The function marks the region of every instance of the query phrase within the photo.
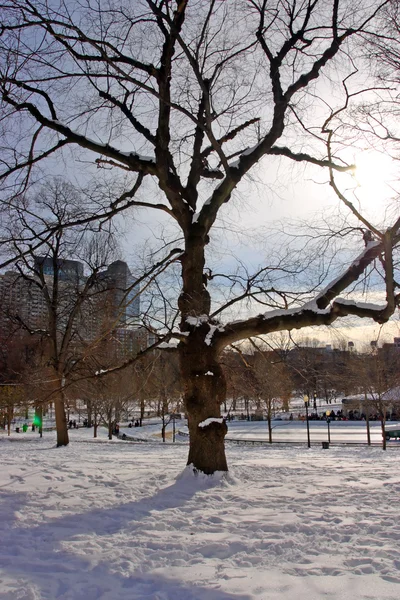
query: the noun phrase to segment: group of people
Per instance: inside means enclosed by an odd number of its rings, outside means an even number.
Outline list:
[[[72,428],[76,429],[78,427],[76,421],[77,420],[70,420],[68,424],[69,429],[73,429]]]
[[[328,417],[331,421],[338,420],[349,420],[349,417],[344,416],[342,410],[338,409],[335,414],[334,410],[329,411],[329,415],[325,412],[319,414],[315,411],[311,412],[308,416],[309,420],[321,420],[325,421]],[[299,413],[297,419],[305,421],[305,415]]]
[[[27,432],[28,428],[29,428],[28,423],[25,422],[22,426],[22,430],[24,433]],[[36,430],[36,425],[33,423],[32,422],[31,428],[33,432]],[[20,429],[20,428],[18,425],[16,428],[16,432],[19,433]],[[6,429],[6,425],[4,425],[4,429]],[[15,421],[16,420],[12,421],[15,422]]]

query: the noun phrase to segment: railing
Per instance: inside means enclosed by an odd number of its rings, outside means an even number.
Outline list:
[[[228,444],[254,446],[266,446],[266,447],[274,445],[289,445],[301,447],[307,445],[307,440],[302,441],[282,440],[273,440],[271,444],[267,439],[237,439],[226,437],[225,440]],[[128,442],[160,443],[162,442],[151,438],[137,438],[125,435],[126,434],[119,434],[118,438]],[[367,441],[363,442],[345,441],[335,441],[329,443],[329,447],[352,446],[368,446]],[[393,443],[387,442],[387,448],[400,448],[400,441],[397,443]],[[317,441],[311,442],[311,447],[316,447],[320,448],[323,441],[319,440]],[[371,442],[370,447],[381,447],[383,443],[379,442]],[[176,434],[185,437],[189,437],[189,432],[179,431]]]
[[[232,444],[241,445],[250,445],[254,446],[257,445],[261,446],[284,445],[307,446],[307,440],[302,441],[284,440],[272,440],[272,441],[256,439],[257,440],[245,439],[241,439],[225,438],[225,441]],[[381,447],[383,442],[371,442],[369,445],[367,441],[363,442],[344,441],[331,441],[329,444],[330,447],[349,446],[362,446]],[[320,447],[323,442],[322,440],[314,441],[311,440],[311,447]],[[400,443],[396,444],[397,443],[392,444],[387,441],[387,448],[400,448]]]

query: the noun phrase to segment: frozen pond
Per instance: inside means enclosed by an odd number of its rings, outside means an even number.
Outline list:
[[[367,443],[367,430],[365,421],[332,421],[330,424],[330,438],[332,443],[338,442]],[[241,421],[232,421],[228,423],[228,430],[227,439],[238,440],[247,440],[268,441],[268,427],[266,421],[253,422]],[[276,420],[271,423],[273,428],[272,437],[273,441],[278,442],[307,442],[307,429],[306,422],[298,421],[282,421]],[[328,440],[328,424],[324,421],[309,421],[311,443],[316,442],[320,443]],[[375,421],[370,423],[371,441],[379,443],[382,439],[381,434],[380,423]]]

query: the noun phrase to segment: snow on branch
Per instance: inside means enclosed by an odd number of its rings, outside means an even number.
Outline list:
[[[226,325],[223,331],[214,334],[214,345],[223,347],[234,342],[247,338],[279,331],[298,329],[311,326],[331,325],[338,317],[354,316],[370,318],[381,324],[388,320],[386,305],[377,305],[352,301],[339,298],[328,307],[323,309],[318,308],[314,300],[302,306],[286,310],[282,309],[274,310],[243,321],[237,321]]]
[[[131,170],[154,174],[156,170],[155,160],[153,158],[139,155],[134,152],[122,152],[108,144],[104,144],[97,142],[78,132],[56,119],[54,113],[51,119],[45,115],[32,102],[19,102],[13,98],[8,92],[3,92],[3,100],[17,111],[22,112],[27,111],[38,123],[47,128],[57,132],[65,137],[68,143],[74,143],[78,145],[94,152],[108,157],[128,166]]]
[[[362,253],[353,261],[343,274],[332,281],[317,297],[301,306],[289,309],[278,309],[241,321],[236,321],[226,325],[224,329],[220,329],[214,333],[213,343],[221,348],[226,345],[247,338],[276,331],[298,329],[309,326],[324,325],[331,325],[338,317],[354,316],[370,318],[381,324],[387,321],[400,301],[398,296],[387,298],[386,304],[381,305],[369,303],[358,302],[348,299],[338,297],[340,293],[344,291],[362,275],[367,267],[384,251],[383,241],[370,240]]]
[[[303,152],[298,153],[294,152],[287,147],[272,146],[266,154],[271,155],[284,156],[298,162],[306,162],[317,165],[323,167],[329,167],[337,171],[342,172],[346,172],[350,171],[354,169],[354,165],[340,165],[331,161],[327,159],[319,159],[308,154]]]
[[[344,273],[331,282],[318,296],[315,300],[317,307],[321,309],[326,308],[332,300],[352,283],[358,279],[365,270],[367,266],[375,260],[383,250],[383,241],[373,241],[368,242],[362,253],[354,260]]]
[[[212,417],[214,418],[209,418],[199,423],[198,427],[203,428],[204,428],[214,423],[222,424],[224,420],[222,417]]]

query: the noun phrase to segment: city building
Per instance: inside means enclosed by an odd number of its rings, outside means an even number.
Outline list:
[[[82,263],[78,261],[66,259],[56,259],[56,263],[59,279],[63,281],[78,283],[84,281],[84,268]],[[34,270],[39,276],[42,272],[43,275],[53,277],[54,271],[54,262],[52,258],[48,257],[42,257],[36,256],[34,259]]]
[[[140,311],[139,285],[135,285],[135,280],[130,271],[127,264],[123,261],[117,260],[107,267],[107,269],[99,274],[99,281],[101,286],[108,290],[110,297],[110,305],[112,309],[111,317],[115,318],[117,322],[129,325],[137,324]]]
[[[51,258],[38,256],[34,260],[33,271],[25,275],[16,271],[8,271],[0,276],[0,334],[3,340],[21,332],[31,332],[46,331],[48,324],[48,304],[45,297],[46,292],[51,292],[54,279],[54,269],[56,264],[58,275],[58,326],[61,332],[66,324],[75,304],[87,281],[82,262],[66,259],[58,259],[55,263]],[[135,347],[143,345],[143,332],[139,326],[140,304],[139,287],[125,262],[118,260],[99,273],[75,318],[78,336],[81,341],[91,342],[101,335],[114,339],[127,352],[132,351]]]

